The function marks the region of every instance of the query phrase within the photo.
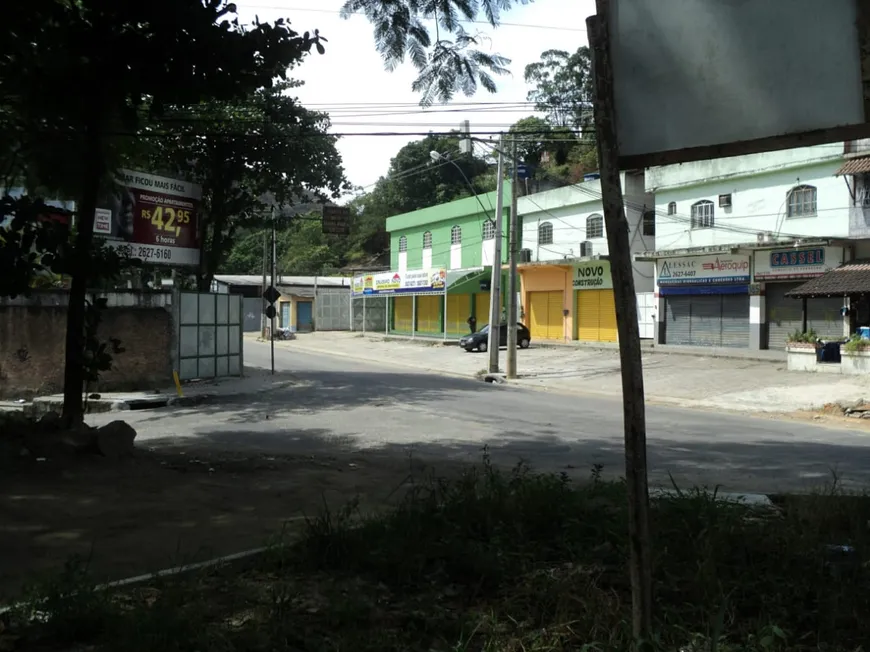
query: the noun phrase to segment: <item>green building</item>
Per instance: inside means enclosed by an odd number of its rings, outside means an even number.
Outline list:
[[[387,218],[386,226],[391,240],[391,272],[357,277],[354,286],[354,297],[386,297],[389,304],[386,331],[395,334],[455,339],[469,332],[468,318],[474,316],[479,329],[489,321],[490,284],[495,247],[495,218],[497,193],[491,192]],[[506,183],[504,189],[503,235],[501,263],[507,263],[509,254],[508,235],[511,184]],[[503,274],[502,283],[506,291],[507,274]]]

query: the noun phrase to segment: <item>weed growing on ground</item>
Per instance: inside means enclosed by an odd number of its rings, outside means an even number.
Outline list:
[[[632,649],[627,571],[627,501],[623,483],[601,481],[601,467],[593,468],[591,480],[576,487],[565,475],[535,474],[521,464],[508,473],[494,467],[485,453],[482,463],[456,480],[415,483],[403,501],[388,513],[364,514],[356,503],[309,518],[301,540],[281,543],[254,564],[147,589],[109,598],[80,591],[67,599],[59,583],[42,589],[44,618],[32,625],[43,637],[66,642],[91,642],[106,650],[326,650],[438,652],[626,651]],[[727,500],[708,490],[676,491],[654,497],[652,504],[657,631],[652,649],[687,652],[761,652],[798,651],[855,652],[870,639],[870,597],[867,593],[870,502],[861,496],[847,496],[836,489],[812,497],[784,497],[775,508],[759,508]]]

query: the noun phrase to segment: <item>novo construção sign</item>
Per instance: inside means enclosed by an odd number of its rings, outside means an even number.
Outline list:
[[[198,214],[202,191],[201,186],[183,181],[135,171],[122,170],[112,192],[99,203],[94,220],[94,235],[105,239],[108,244],[120,250],[125,250],[129,256],[154,264],[187,266],[199,264],[200,248]]]
[[[446,269],[440,268],[438,269],[398,271],[375,274],[360,275],[353,278],[352,290],[354,295],[412,294],[443,292],[446,286]]]
[[[581,261],[574,264],[573,287],[576,290],[593,289],[612,289],[613,285],[610,266],[610,262],[604,260]]]
[[[664,259],[656,261],[658,286],[677,285],[704,285],[750,283],[750,261],[748,255],[703,255],[691,257]]]

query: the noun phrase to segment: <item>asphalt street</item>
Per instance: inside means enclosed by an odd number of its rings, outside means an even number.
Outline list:
[[[602,465],[604,476],[621,476],[623,461],[622,407],[620,399],[572,396],[461,379],[332,356],[276,349],[276,367],[279,377],[294,381],[289,387],[253,395],[230,397],[194,408],[171,408],[123,413],[123,418],[138,430],[140,444],[279,454],[319,454],[340,449],[399,455],[437,467],[439,459],[479,460],[485,446],[496,463],[512,465],[521,460],[538,470],[563,471],[575,477],[587,477],[593,465]],[[803,421],[788,421],[651,405],[647,407],[648,455],[651,483],[669,486],[672,477],[680,486],[719,486],[726,491],[761,492],[803,490],[829,482],[835,474],[845,486],[870,487],[870,431],[832,428]],[[269,368],[269,346],[261,343],[245,341],[246,367]],[[90,417],[97,424],[118,418],[118,413]]]

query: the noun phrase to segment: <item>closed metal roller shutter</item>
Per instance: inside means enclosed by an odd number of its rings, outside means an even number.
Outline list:
[[[819,338],[826,340],[834,340],[843,339],[843,319],[841,311],[845,301],[842,297],[816,298],[807,300],[808,328],[816,332]]]
[[[443,296],[433,295],[422,295],[417,297],[417,331],[421,333],[430,334],[441,333],[440,316],[440,305],[443,300]]]
[[[666,332],[665,336],[666,344],[681,345],[691,345],[691,297],[687,296],[670,296],[665,299],[666,311]]]
[[[563,293],[559,290],[549,292],[530,292],[530,330],[533,339],[546,340],[559,340],[563,338],[563,325],[564,321],[563,310]]]
[[[719,346],[730,348],[748,348],[750,335],[749,316],[749,294],[721,296],[721,340]]]
[[[562,291],[556,291],[554,292],[548,292],[548,321],[547,338],[552,340],[563,339],[564,335],[564,300]]]
[[[447,300],[447,313],[446,317],[447,325],[447,330],[449,335],[466,335],[469,331],[467,320],[470,315],[470,295],[466,294],[456,295],[448,295]]]
[[[548,329],[547,325],[548,315],[548,294],[545,292],[532,292],[530,295],[530,323],[529,328],[533,339],[547,339]]]
[[[598,295],[596,291],[578,291],[576,301],[576,317],[578,326],[577,330],[578,332],[577,336],[579,341],[599,341],[599,307],[600,303]]]
[[[618,340],[617,332],[614,295],[612,290],[584,290],[577,292],[576,305],[576,316],[578,327],[578,340],[594,342],[614,342]]]
[[[489,324],[490,312],[490,293],[487,292],[475,294],[475,317],[477,321],[477,329],[480,330],[485,325]]]
[[[393,301],[394,316],[393,327],[396,331],[406,333],[411,333],[413,329],[413,312],[412,297],[396,297]]]
[[[603,342],[612,342],[614,343],[618,341],[618,335],[615,305],[615,297],[612,290],[599,290],[600,306],[599,310],[600,318],[600,334],[599,339]]]
[[[722,297],[717,295],[691,296],[690,329],[691,333],[690,338],[692,345],[698,346],[717,347],[721,345],[721,335],[722,323],[721,319]]]
[[[804,281],[792,283],[767,283],[765,294],[767,330],[768,334],[767,341],[767,348],[773,350],[784,350],[789,335],[802,329],[802,302],[797,299],[786,297],[785,293],[801,285]]]
[[[749,341],[749,295],[704,295],[667,297],[666,302],[667,318],[666,343],[698,346],[739,348],[748,347]]]

